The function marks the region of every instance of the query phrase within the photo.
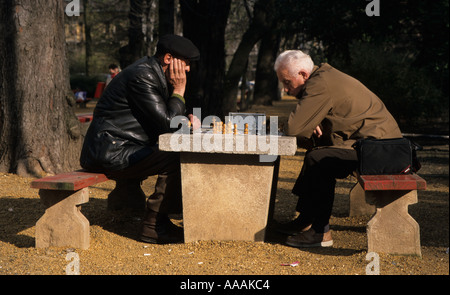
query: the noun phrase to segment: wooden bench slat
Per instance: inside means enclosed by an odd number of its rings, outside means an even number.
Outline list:
[[[93,119],[93,115],[77,115],[78,120],[82,123],[91,122]]]
[[[379,190],[426,190],[426,181],[419,176],[415,174],[406,174],[404,175],[358,175],[358,179],[362,186],[364,190],[368,191]]]
[[[81,171],[76,171],[74,172],[64,173],[53,176],[50,176],[39,179],[34,180],[31,184],[32,188],[40,189],[61,190],[68,190],[75,191],[95,184],[103,182],[109,180],[104,174],[98,173],[93,173]]]

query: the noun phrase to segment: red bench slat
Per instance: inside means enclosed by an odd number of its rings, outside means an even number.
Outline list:
[[[92,121],[93,117],[93,115],[77,115],[78,120],[82,123],[88,122]]]
[[[75,172],[64,173],[53,176],[50,176],[34,180],[31,184],[31,188],[41,189],[60,190],[68,190],[75,191],[95,184],[103,182],[109,180],[104,174],[98,173],[93,173],[81,171],[73,171]]]
[[[377,190],[426,190],[426,181],[419,176],[415,174],[406,174],[404,175],[358,175],[358,179],[364,190],[368,191]]]

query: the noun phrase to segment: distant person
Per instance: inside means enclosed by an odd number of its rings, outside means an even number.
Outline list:
[[[73,90],[73,91],[75,98],[76,103],[78,104],[80,108],[86,108],[86,104],[90,101],[90,98],[87,97],[87,93],[86,91],[82,91],[81,89],[77,87],[77,88]]]
[[[170,122],[175,116],[184,116],[186,109],[184,96],[187,80],[186,73],[190,71],[190,62],[199,59],[200,53],[196,46],[188,39],[175,35],[167,35],[160,38],[155,55],[151,57],[145,56],[123,70],[113,79],[103,93],[94,110],[93,119],[86,134],[80,158],[81,166],[90,171],[106,173],[107,177],[116,181],[116,187],[108,198],[108,208],[115,210],[125,208],[138,209],[146,209],[140,240],[151,243],[167,243],[183,241],[183,231],[168,219],[169,213],[181,213],[181,178],[179,153],[175,153],[160,151],[157,144],[159,135],[171,131]],[[141,182],[152,175],[158,175],[154,193],[147,199],[141,188]],[[192,125],[196,128],[200,127],[200,120],[189,114]]]
[[[75,99],[77,103],[85,103],[87,100],[87,92],[82,90],[78,88],[77,87],[74,91]]]
[[[307,150],[301,170],[292,192],[299,197],[296,209],[300,214],[295,220],[279,226],[278,231],[290,235],[286,242],[289,246],[302,247],[323,247],[332,246],[333,242],[329,225],[329,221],[333,207],[336,178],[344,178],[356,170],[358,162],[356,151],[351,146],[358,140],[364,138],[375,138],[382,139],[403,137],[396,121],[379,98],[359,81],[325,63],[315,66],[310,56],[298,50],[290,50],[282,53],[276,60],[274,67],[278,77],[288,95],[295,96],[298,100],[297,106],[290,115],[284,131],[286,135],[297,137],[298,145]]]
[[[108,68],[109,68],[109,73],[106,80],[105,87],[111,82],[111,81],[120,71],[119,67],[115,64],[110,64]]]

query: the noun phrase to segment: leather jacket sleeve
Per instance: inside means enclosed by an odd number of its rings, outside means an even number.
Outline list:
[[[120,72],[106,88],[94,111],[94,117],[86,134],[80,159],[80,163],[83,168],[94,171],[106,172],[125,168],[139,160],[148,153],[157,143],[160,134],[171,132],[170,123],[173,118],[179,115],[185,115],[185,105],[181,98],[170,96],[163,70],[156,58],[152,57],[144,57]]]
[[[170,125],[170,121],[176,116],[185,114],[185,104],[178,97],[164,97],[164,95],[161,91],[161,86],[158,84],[159,80],[154,78],[151,73],[144,73],[129,81],[127,85],[127,100],[133,113],[133,114],[140,123],[147,133],[154,134],[163,134],[171,131]],[[148,130],[150,128],[153,130]]]

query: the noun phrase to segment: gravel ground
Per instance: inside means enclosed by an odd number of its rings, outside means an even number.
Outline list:
[[[219,241],[202,241],[183,244],[153,245],[138,241],[139,218],[106,211],[107,194],[114,188],[114,182],[110,181],[90,187],[90,201],[82,207],[82,212],[90,222],[90,248],[86,250],[60,248],[34,249],[35,225],[44,212],[36,190],[30,188],[31,178],[25,178],[10,174],[0,173],[0,275],[63,275],[74,268],[67,268],[78,258],[81,275],[364,275],[370,261],[366,260],[367,248],[366,225],[371,216],[357,217],[348,217],[348,192],[356,181],[351,177],[338,181],[331,223],[334,245],[330,248],[305,250],[289,247],[284,244],[285,237],[268,228],[265,242]],[[419,153],[423,166],[418,174],[427,180],[428,190],[419,192],[419,203],[409,207],[410,214],[420,225],[422,257],[392,255],[379,253],[380,275],[449,275],[449,148],[448,140],[441,142],[421,142],[425,149]],[[290,192],[299,172],[305,150],[299,149],[295,156],[282,156],[274,218],[277,222],[286,222],[295,217],[295,208],[296,199]],[[280,102],[273,107],[265,107],[266,114],[276,114],[281,110],[283,114],[292,104]],[[152,177],[144,181],[143,188],[147,195],[151,194],[156,178]],[[181,226],[182,218],[174,216],[173,222]]]

